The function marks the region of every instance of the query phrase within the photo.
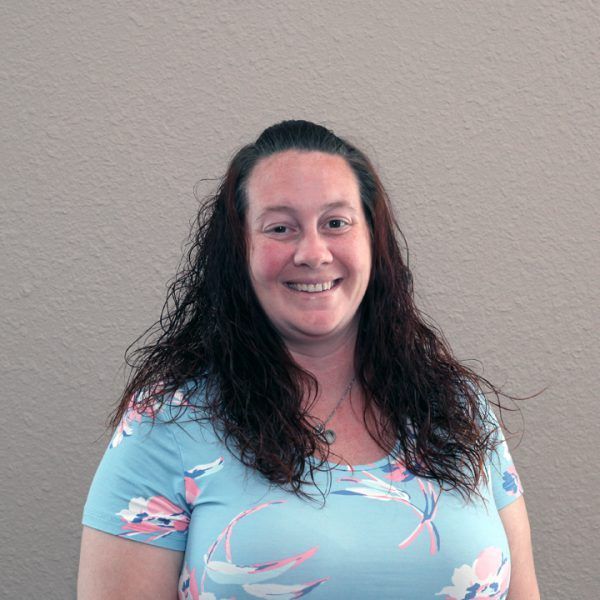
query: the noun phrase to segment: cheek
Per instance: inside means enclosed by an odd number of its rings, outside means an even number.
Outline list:
[[[363,235],[356,237],[351,244],[345,247],[343,258],[347,265],[363,278],[370,279],[372,267],[372,250],[370,240]]]
[[[278,277],[285,263],[285,259],[283,253],[279,244],[267,241],[252,244],[250,250],[250,271],[253,281],[259,284],[266,284]]]

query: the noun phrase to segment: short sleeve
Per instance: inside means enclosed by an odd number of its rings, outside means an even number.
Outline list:
[[[119,424],[95,474],[84,509],[82,521],[84,525],[118,536],[175,550],[185,551],[191,510],[186,501],[181,455],[172,429],[176,426],[129,410]]]
[[[497,509],[499,510],[507,506],[520,497],[523,493],[523,489],[505,438],[497,419],[492,410],[488,407],[488,421],[496,428],[491,438],[495,440],[496,447],[491,451],[489,463],[490,465],[492,489]]]

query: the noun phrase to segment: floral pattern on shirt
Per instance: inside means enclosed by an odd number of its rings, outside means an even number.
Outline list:
[[[149,498],[135,497],[129,501],[128,508],[122,510],[117,514],[123,522],[123,536],[130,537],[140,535],[145,537],[146,541],[154,541],[177,532],[186,532],[191,518],[186,510],[176,505],[163,496],[153,496]]]
[[[166,407],[157,402],[147,405],[142,409],[139,408],[142,403],[148,395],[148,391],[142,391],[132,396],[130,400],[127,408],[116,428],[108,448],[116,448],[122,443],[124,439],[134,434],[134,424],[142,422],[143,416],[153,419]],[[186,405],[183,389],[177,389],[171,397],[168,407]],[[154,392],[159,394],[163,388],[162,384],[158,384]]]
[[[185,600],[202,600],[215,597],[205,591],[207,578],[216,584],[227,585],[238,585],[250,596],[267,599],[276,598],[283,600],[291,600],[303,597],[326,581],[328,577],[318,579],[303,583],[283,585],[271,581],[308,560],[318,551],[318,547],[313,547],[299,554],[269,561],[247,565],[235,563],[233,559],[232,542],[232,534],[237,523],[252,514],[271,506],[286,503],[281,500],[273,500],[255,506],[236,515],[214,541],[204,556],[205,568],[199,586],[196,582],[195,573],[185,570],[180,580],[179,597]],[[223,543],[225,560],[215,559],[216,552]]]
[[[482,600],[486,599],[503,600],[507,597],[510,578],[510,564],[507,557],[497,548],[489,547],[482,551],[471,565],[465,564],[455,569],[452,578],[452,585],[447,586],[435,595],[444,596],[444,600]]]
[[[406,548],[415,541],[423,531],[428,531],[430,542],[429,546],[430,554],[434,555],[439,551],[441,542],[439,532],[434,522],[437,510],[440,492],[435,490],[434,486],[428,480],[426,486],[420,478],[416,479],[424,498],[424,504],[422,508],[412,502],[408,493],[377,477],[368,471],[362,471],[363,477],[344,477],[339,479],[340,482],[350,482],[356,484],[334,492],[334,494],[360,496],[379,501],[390,501],[403,504],[411,509],[417,516],[418,520],[414,530],[403,540],[398,545],[400,549]],[[407,478],[406,469],[399,468],[401,476]]]
[[[184,481],[187,506],[183,507],[174,504],[171,500],[159,495],[152,496],[148,498],[140,497],[131,498],[127,508],[122,510],[117,513],[123,522],[122,529],[125,533],[120,534],[126,537],[143,536],[146,542],[157,540],[177,532],[186,533],[191,517],[191,506],[202,492],[195,480],[218,473],[223,468],[224,458],[220,457],[210,463],[198,465],[184,472]]]

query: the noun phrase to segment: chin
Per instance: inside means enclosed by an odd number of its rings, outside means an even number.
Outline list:
[[[350,330],[351,324],[346,324],[330,322],[331,323],[315,323],[309,325],[305,323],[299,324],[289,330],[293,337],[300,338],[317,342],[321,340],[325,340],[331,338],[338,337],[348,331]]]

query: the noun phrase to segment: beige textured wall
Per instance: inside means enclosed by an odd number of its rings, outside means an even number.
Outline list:
[[[37,2],[9,0],[0,7],[2,156],[1,264],[2,372],[0,562],[2,597],[68,598],[74,595],[82,505],[91,477],[104,447],[103,422],[124,381],[120,369],[124,348],[159,315],[167,280],[173,275],[196,203],[191,189],[200,178],[220,176],[232,151],[272,122],[291,117],[319,120],[362,145],[379,166],[408,238],[421,306],[442,326],[460,359],[480,358],[488,376],[514,393],[528,394],[548,385],[547,393],[524,405],[525,434],[514,455],[526,489],[541,588],[546,599],[596,598],[593,567],[600,553],[598,509],[598,324],[600,152],[600,4],[575,0],[415,2],[301,1],[222,1]]]

